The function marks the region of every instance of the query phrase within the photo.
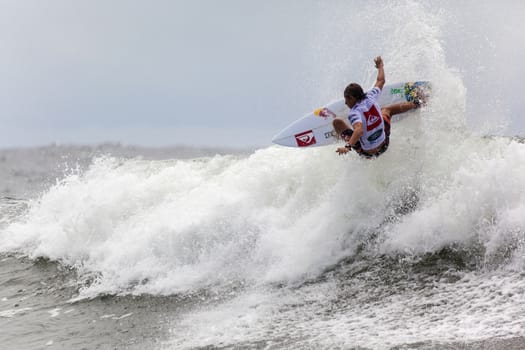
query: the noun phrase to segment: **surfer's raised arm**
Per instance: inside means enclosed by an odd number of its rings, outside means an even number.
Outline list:
[[[377,56],[374,60],[375,64],[375,66],[378,70],[378,74],[376,80],[375,87],[379,87],[382,91],[384,85],[386,81],[385,78],[385,74],[384,70],[383,63],[381,56]]]

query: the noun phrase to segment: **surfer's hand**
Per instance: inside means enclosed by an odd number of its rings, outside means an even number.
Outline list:
[[[340,155],[342,155],[347,153],[351,150],[345,147],[340,147],[338,148],[337,148],[336,152]]]
[[[383,62],[381,56],[377,56],[374,60],[375,64],[375,67],[379,69],[379,68],[383,67]]]

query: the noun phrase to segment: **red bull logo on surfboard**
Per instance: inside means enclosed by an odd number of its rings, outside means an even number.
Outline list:
[[[336,114],[329,109],[327,108],[319,108],[321,109],[317,109],[314,111],[314,115],[322,117],[326,120],[326,119],[330,117],[334,119],[336,118]]]

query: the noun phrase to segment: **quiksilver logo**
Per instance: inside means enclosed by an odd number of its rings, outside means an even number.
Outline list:
[[[379,118],[379,117],[375,115],[371,115],[368,119],[367,121],[367,125],[371,125],[378,122]]]
[[[295,137],[298,147],[305,147],[316,144],[316,141],[315,136],[312,130],[308,130],[308,131],[298,134],[295,135]]]

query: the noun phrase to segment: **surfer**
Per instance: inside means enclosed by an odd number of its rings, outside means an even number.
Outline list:
[[[351,127],[342,119],[334,119],[333,124],[334,129],[339,136],[346,142],[346,146],[337,148],[336,152],[340,155],[345,154],[353,149],[361,156],[367,158],[377,157],[386,151],[389,145],[390,129],[390,121],[392,116],[397,114],[406,112],[419,107],[422,101],[417,98],[410,102],[404,102],[386,106],[381,108],[377,102],[385,83],[385,75],[382,58],[378,56],[374,60],[378,73],[374,87],[369,92],[365,93],[360,85],[356,83],[349,84],[344,91],[345,104],[350,108],[350,113],[348,117]]]

